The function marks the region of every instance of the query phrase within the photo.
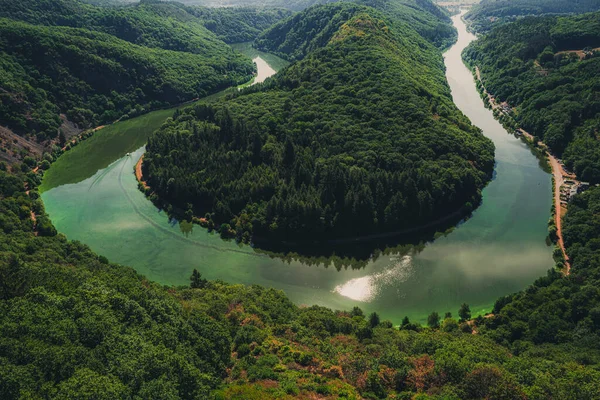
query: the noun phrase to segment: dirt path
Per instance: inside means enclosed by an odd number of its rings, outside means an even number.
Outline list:
[[[552,168],[552,172],[554,177],[554,193],[555,213],[554,217],[557,230],[558,245],[561,249],[565,262],[565,274],[569,275],[571,266],[566,251],[563,238],[561,225],[562,223],[562,211],[560,195],[560,189],[564,182],[563,169],[562,167],[556,158],[549,154],[548,155],[549,161]]]
[[[144,187],[146,189],[150,188],[149,187],[146,182],[146,181],[143,180],[142,167],[143,160],[144,158],[144,153],[137,162],[135,168],[135,173],[137,181],[141,183]]]
[[[571,267],[564,243],[562,232],[562,208],[560,196],[560,191],[561,187],[564,183],[564,178],[565,176],[572,179],[576,178],[572,174],[568,174],[563,168],[559,161],[547,150],[547,147],[543,142],[539,141],[537,145],[544,149],[552,170],[552,174],[554,179],[554,187],[553,192],[555,210],[554,217],[555,223],[557,230],[557,241],[563,255],[565,262],[565,275],[569,275]],[[488,97],[491,107],[494,109],[499,107],[494,98],[487,91],[484,86],[484,92]],[[522,129],[520,129],[523,136],[533,143],[535,139],[530,133]],[[478,67],[475,67],[476,75],[477,78],[482,84],[480,71]]]
[[[583,50],[583,49],[579,50],[570,50],[560,51],[556,53],[555,54],[555,55],[564,54],[569,54],[574,53],[578,56],[580,60],[583,60],[585,58],[586,54]],[[595,52],[600,51],[600,47],[596,48],[591,49],[591,52]]]
[[[549,161],[554,179],[554,201],[555,209],[554,218],[557,231],[557,241],[563,255],[565,262],[565,274],[569,276],[571,267],[564,243],[562,232],[562,224],[563,208],[560,197],[561,192],[560,191],[561,187],[565,182],[565,177],[572,179],[576,178],[572,174],[568,174],[563,168],[559,161],[553,155],[546,151],[546,155]],[[521,129],[523,135],[533,142],[534,138],[530,133]],[[539,141],[537,145],[544,146],[543,142]]]
[[[484,93],[487,97],[490,105],[493,111],[494,110],[498,109],[501,107],[495,102],[495,98],[489,93],[485,87],[484,85],[483,88]],[[476,66],[475,69],[476,73],[476,77],[479,82],[483,84],[479,67]]]

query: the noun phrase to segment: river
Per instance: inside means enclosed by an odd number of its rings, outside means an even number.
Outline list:
[[[389,254],[375,257],[365,262],[363,268],[352,268],[337,259],[323,259],[309,264],[296,260],[284,260],[262,254],[247,246],[225,241],[199,227],[171,222],[138,191],[132,168],[144,150],[140,147],[129,156],[102,140],[103,131],[72,150],[63,163],[59,159],[52,168],[65,174],[77,174],[76,159],[86,162],[88,155],[99,154],[112,158],[112,162],[78,183],[64,184],[46,191],[42,195],[46,209],[57,229],[72,239],[79,240],[114,262],[130,266],[149,278],[164,284],[188,284],[191,271],[196,267],[207,279],[219,279],[232,283],[255,284],[282,289],[297,304],[317,304],[336,309],[348,309],[357,305],[367,312],[376,311],[384,318],[398,324],[404,315],[422,322],[431,311],[456,313],[461,303],[467,302],[475,313],[489,311],[498,297],[524,288],[553,266],[552,249],[545,242],[552,198],[550,176],[540,168],[538,160],[520,140],[508,134],[483,105],[471,74],[461,61],[460,53],[474,37],[467,32],[459,16],[453,19],[459,33],[458,41],[445,55],[448,79],[456,105],[496,144],[495,177],[483,191],[483,203],[468,220],[460,224],[449,234],[419,246],[405,246]],[[149,132],[131,128],[125,134],[147,137]],[[274,70],[280,69],[264,56],[262,60]]]

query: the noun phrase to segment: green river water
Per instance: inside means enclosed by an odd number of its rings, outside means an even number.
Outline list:
[[[467,32],[460,16],[455,16],[454,22],[459,31],[459,40],[445,55],[448,78],[456,104],[496,145],[496,175],[483,192],[483,202],[470,219],[458,225],[450,234],[416,247],[404,246],[402,251],[371,258],[363,268],[336,268],[331,260],[322,260],[318,265],[266,256],[250,247],[227,242],[199,227],[171,222],[138,191],[133,169],[144,150],[142,146],[154,126],[170,113],[162,111],[108,127],[62,156],[47,173],[42,188],[46,209],[57,229],[71,239],[86,243],[95,251],[120,264],[131,266],[150,279],[166,284],[188,284],[191,271],[196,267],[207,279],[220,279],[231,283],[256,284],[282,289],[295,303],[308,305],[317,304],[337,309],[348,309],[356,305],[368,312],[374,311],[397,324],[406,315],[422,322],[431,311],[456,313],[461,302],[467,302],[475,313],[489,311],[498,297],[524,288],[553,266],[552,249],[546,244],[547,228],[551,205],[551,177],[539,167],[539,161],[521,141],[507,133],[484,106],[476,90],[472,75],[462,63],[460,53],[474,37]],[[270,55],[252,53],[251,58],[258,58],[274,70],[285,64]]]

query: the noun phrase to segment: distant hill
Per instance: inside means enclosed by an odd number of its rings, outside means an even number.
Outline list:
[[[394,14],[397,19],[401,19],[407,22],[427,39],[440,47],[444,47],[452,43],[456,37],[454,29],[448,25],[450,21],[447,12],[428,0],[190,0],[183,3],[190,4],[196,4],[211,7],[238,6],[245,6],[274,8],[285,8],[296,11],[303,10],[314,5],[325,4],[336,2],[347,2],[374,7],[374,8]]]
[[[356,0],[341,2],[342,3],[373,7],[393,17],[394,23],[405,23],[415,30],[425,38],[439,47],[443,48],[453,43],[456,38],[456,32],[450,23],[450,19],[446,12],[426,0]],[[285,48],[291,46],[297,47],[301,53],[327,41],[327,36],[336,30],[341,20],[336,21],[323,19],[315,19],[315,15],[303,14],[298,14],[292,18],[282,21],[277,25],[265,32],[256,40],[255,45],[259,48],[276,53],[285,58],[292,59],[297,59],[300,54],[287,54]],[[305,24],[315,28],[310,31],[301,32],[289,31],[291,26],[302,28]],[[289,41],[298,42],[296,46]],[[317,33],[322,36],[315,37]],[[304,18],[304,22],[298,21]],[[317,40],[311,44],[312,40]],[[301,46],[300,42],[305,42]]]
[[[520,17],[530,15],[557,14],[585,13],[600,10],[600,1],[596,0],[482,0],[482,2],[475,6],[464,16],[473,31],[482,32],[487,31],[497,24],[514,20]]]
[[[197,54],[145,47],[133,44],[110,35],[81,28],[33,25],[1,18],[0,29],[0,122],[21,133],[33,133],[41,140],[56,137],[60,113],[65,113],[69,119],[84,128],[113,121],[125,114],[138,114],[147,109],[183,102],[247,80],[254,69],[250,60],[236,53],[222,42],[220,46]]]
[[[253,40],[258,34],[278,21],[290,15],[290,11],[279,9],[259,10],[254,8],[218,9],[209,9],[201,7],[188,7],[176,2],[146,2],[116,7],[98,7],[75,0],[24,0],[17,3],[10,0],[0,0],[0,17],[24,21],[34,24],[67,26],[100,31],[140,45],[201,54],[208,54],[223,45],[221,40],[230,43]]]

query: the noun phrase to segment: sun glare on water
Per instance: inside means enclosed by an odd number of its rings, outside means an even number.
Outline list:
[[[370,302],[376,298],[383,286],[406,281],[412,273],[412,259],[409,255],[398,258],[392,258],[390,267],[383,271],[362,277],[352,279],[342,284],[336,286],[333,290],[333,292],[356,301],[366,302]]]

